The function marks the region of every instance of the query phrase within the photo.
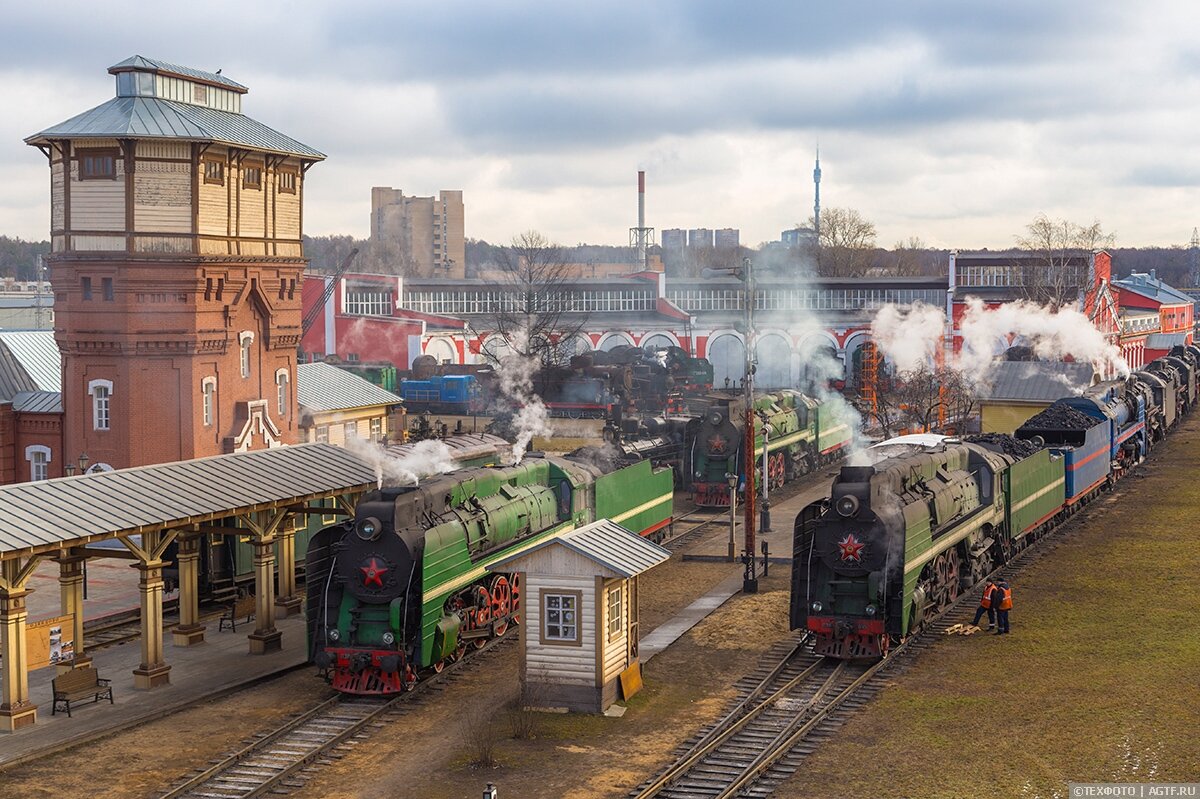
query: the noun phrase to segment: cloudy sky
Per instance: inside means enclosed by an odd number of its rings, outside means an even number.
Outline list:
[[[813,151],[821,145],[823,206],[851,206],[876,223],[882,246],[917,235],[930,245],[963,248],[1008,246],[1038,212],[1086,223],[1098,218],[1122,246],[1185,244],[1200,219],[1196,204],[1200,182],[1200,9],[1186,2],[1078,0],[824,3],[693,0],[577,2],[275,2],[62,2],[49,6],[0,0],[0,233],[40,239],[48,235],[48,170],[43,156],[23,138],[110,99],[115,88],[107,67],[135,53],[222,73],[250,87],[245,113],[328,154],[306,184],[306,233],[367,235],[372,185],[389,185],[420,196],[451,188],[465,191],[468,236],[499,242],[532,228],[559,242],[624,244],[636,219],[636,170],[648,171],[648,224],[655,227],[737,227],[752,247],[811,215]]]

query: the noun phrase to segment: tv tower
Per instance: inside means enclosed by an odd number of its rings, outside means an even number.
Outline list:
[[[816,158],[815,167],[813,171],[814,189],[814,234],[819,242],[820,232],[820,190],[821,172],[819,158],[819,144],[816,150]]]

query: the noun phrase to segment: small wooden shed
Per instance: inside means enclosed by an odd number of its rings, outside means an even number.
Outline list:
[[[563,532],[488,566],[490,571],[520,574],[522,626],[520,644],[521,673],[527,704],[586,712],[604,712],[620,695],[620,676],[638,663],[638,575],[669,559],[670,552],[610,520],[600,520],[575,530]]]

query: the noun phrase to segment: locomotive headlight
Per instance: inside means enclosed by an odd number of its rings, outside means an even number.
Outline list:
[[[865,609],[865,614],[872,617],[876,615],[877,611],[876,607],[873,605],[868,605]]]
[[[372,517],[368,517],[357,522],[355,528],[356,533],[360,539],[369,541],[376,539],[379,535],[382,528],[382,524],[379,519]]]
[[[823,610],[823,604],[819,601],[814,601],[811,606],[812,611],[818,613]]]
[[[340,636],[339,630],[335,628],[328,629],[327,635],[328,639],[335,642],[339,640]]]
[[[383,633],[382,640],[385,645],[390,645],[394,644],[395,640],[395,636],[392,632],[388,631]]]
[[[856,514],[860,505],[858,498],[852,495],[844,495],[836,500],[835,507],[838,513],[844,517],[850,517]]]

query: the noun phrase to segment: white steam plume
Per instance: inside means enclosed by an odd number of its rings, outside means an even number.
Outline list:
[[[833,413],[850,427],[851,437],[845,456],[850,461],[861,451],[863,444],[861,436],[863,425],[862,415],[845,398],[842,394],[830,388],[830,381],[844,380],[846,367],[825,349],[818,346],[800,353],[800,362],[804,364],[805,374],[800,391],[822,402],[822,413]],[[815,334],[824,332],[826,327],[811,313],[801,311],[789,329],[802,341],[813,342],[823,341],[825,337]]]
[[[346,448],[373,466],[375,470],[378,488],[382,488],[385,482],[390,486],[419,485],[421,480],[434,475],[447,473],[459,469],[459,464],[454,460],[451,450],[444,442],[434,439],[423,440],[408,447],[403,455],[392,454],[380,444],[367,440],[351,438],[346,441]]]
[[[907,309],[888,304],[879,309],[871,323],[871,337],[879,350],[900,372],[914,371],[932,364],[940,347],[945,327],[945,314],[940,308],[920,303],[916,303]]]
[[[510,337],[509,346],[500,357],[497,373],[501,393],[517,410],[511,422],[517,434],[511,452],[513,465],[519,464],[529,443],[536,435],[549,436],[553,433],[549,423],[549,411],[533,390],[533,377],[538,367],[536,358],[520,354],[527,351],[528,338],[522,331]]]

